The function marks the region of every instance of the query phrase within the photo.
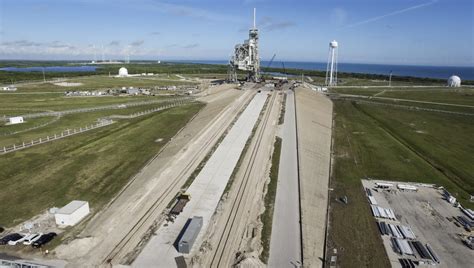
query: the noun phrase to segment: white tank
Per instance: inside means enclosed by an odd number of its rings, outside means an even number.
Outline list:
[[[118,75],[121,76],[126,77],[124,76],[128,76],[128,70],[126,68],[122,67],[119,69],[119,71]]]
[[[449,76],[447,83],[448,87],[460,87],[461,85],[461,80],[459,76],[454,75],[450,77]]]
[[[336,40],[332,40],[334,41],[331,41],[329,45],[331,46],[329,47],[336,48],[338,47],[338,44]]]

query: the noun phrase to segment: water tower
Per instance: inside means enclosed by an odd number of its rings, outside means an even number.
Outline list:
[[[327,67],[325,84],[328,86],[333,86],[337,85],[337,54],[338,45],[337,41],[334,40],[329,43],[329,51]]]

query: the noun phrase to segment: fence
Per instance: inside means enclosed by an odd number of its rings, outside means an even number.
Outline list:
[[[128,115],[113,115],[103,119],[101,119],[98,123],[83,127],[71,129],[68,129],[58,134],[53,135],[40,138],[36,140],[33,139],[29,142],[23,142],[19,144],[14,144],[10,146],[4,146],[3,149],[0,146],[0,154],[4,154],[31,147],[37,145],[45,143],[63,138],[95,129],[113,124],[116,122],[110,119],[115,118],[130,119],[160,111],[182,105],[188,102],[187,98],[182,100],[178,100],[173,103],[167,105],[152,109]]]
[[[126,119],[130,119],[145,115],[156,112],[182,105],[189,101],[186,100],[179,100],[171,104],[168,104],[164,106],[148,110],[131,114],[129,115],[112,115],[107,117],[107,118]]]
[[[0,147],[0,154],[4,154],[15,151],[31,147],[37,145],[60,139],[63,138],[95,129],[113,124],[115,122],[111,120],[105,119],[98,122],[98,123],[83,127],[71,129],[68,129],[58,134],[50,135],[52,136],[41,137],[35,141],[34,139],[29,142],[24,142],[20,144],[14,144],[10,146],[4,146],[2,150]]]
[[[118,104],[100,106],[85,108],[81,108],[68,110],[47,112],[34,113],[19,115],[26,119],[27,118],[34,118],[48,116],[60,116],[68,114],[80,113],[97,111],[101,110],[120,109],[124,109],[132,107],[140,106],[159,103],[167,103],[179,101],[187,101],[192,100],[192,97],[176,97],[178,98],[163,99],[147,101],[133,102]],[[7,120],[7,118],[2,118],[3,122]]]

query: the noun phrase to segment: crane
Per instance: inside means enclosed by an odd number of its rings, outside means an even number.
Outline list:
[[[276,54],[274,54],[269,62],[268,66],[267,64],[267,69],[270,68],[271,65],[273,61],[276,56]]]

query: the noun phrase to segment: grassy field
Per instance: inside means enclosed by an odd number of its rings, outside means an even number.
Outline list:
[[[153,104],[123,109],[113,109],[83,113],[69,114],[61,117],[57,120],[53,117],[43,117],[31,119],[27,119],[25,124],[5,126],[0,126],[0,146],[8,146],[14,143],[18,144],[24,141],[26,142],[35,139],[49,135],[59,134],[59,133],[68,129],[83,127],[96,123],[99,118],[103,118],[112,115],[127,115],[160,107],[160,104]],[[21,128],[36,126],[47,121],[54,121],[48,125],[15,134],[8,134],[11,132],[21,130]],[[120,122],[127,119],[113,119]]]
[[[334,149],[334,164],[331,181],[332,190],[330,202],[330,230],[328,244],[328,255],[332,254],[334,248],[338,249],[338,261],[341,267],[388,267],[389,265],[374,219],[371,214],[360,180],[365,177],[390,180],[427,182],[445,186],[466,205],[472,208],[473,204],[466,201],[469,193],[473,194],[473,156],[474,142],[469,137],[474,130],[471,117],[450,115],[427,112],[417,112],[401,109],[359,104],[355,104],[349,101],[335,101]],[[346,195],[350,203],[344,204],[339,200]]]
[[[6,94],[4,95],[0,94],[0,117],[11,115],[18,115],[18,112],[25,114],[32,111],[33,113],[45,111],[59,111],[78,108],[83,108],[117,104],[132,102],[136,102],[169,98],[168,96],[121,96],[87,97],[67,97],[62,94]]]
[[[84,90],[93,90],[107,88],[132,87],[143,87],[168,86],[173,85],[177,86],[182,85],[195,85],[195,82],[185,81],[181,81],[178,77],[171,75],[162,75],[150,77],[136,77],[118,78],[100,75],[93,76],[88,76],[71,78],[66,81],[69,83],[80,83],[83,85],[75,86],[60,86],[50,82],[43,83],[41,82],[37,83],[17,84],[18,92],[57,92]]]
[[[469,105],[474,105],[474,88],[464,88],[455,90],[443,87],[437,88],[399,88],[393,87],[389,89],[387,88],[334,88],[330,90],[333,92],[343,94],[350,94],[368,96],[373,96],[377,94],[377,97],[395,98],[432,102],[447,103]]]
[[[181,128],[185,125],[188,120],[201,109],[204,104],[194,103],[134,119],[121,121],[113,125],[28,149],[5,155],[0,156],[0,212],[0,225],[11,226],[19,223],[53,206],[60,207],[74,199],[86,200],[90,202],[92,209],[96,211],[108,201],[128,180],[132,176]],[[163,139],[159,143],[156,139]]]

